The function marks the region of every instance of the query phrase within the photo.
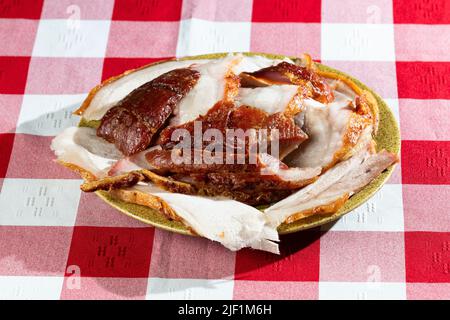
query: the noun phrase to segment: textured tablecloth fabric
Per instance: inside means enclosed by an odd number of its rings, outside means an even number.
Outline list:
[[[321,0],[232,0],[222,1],[200,0],[1,0],[0,8],[0,298],[53,299],[198,299],[332,299],[337,298],[368,299],[450,299],[450,1],[438,0]],[[164,58],[224,51],[249,51],[298,55],[307,51],[315,59],[353,75],[369,85],[386,100],[399,121],[402,137],[401,163],[387,184],[369,201],[334,224],[281,237],[281,256],[250,250],[232,252],[208,240],[166,232],[131,219],[105,204],[94,195],[80,192],[80,178],[54,163],[49,146],[52,137],[79,120],[70,114],[86,96],[87,92],[102,80],[131,68]]]

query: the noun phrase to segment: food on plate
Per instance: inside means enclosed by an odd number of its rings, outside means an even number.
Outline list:
[[[68,128],[54,139],[51,146],[59,163],[79,173],[84,180],[81,189],[86,192],[105,191],[113,198],[155,209],[168,219],[180,221],[193,233],[221,243],[232,251],[246,247],[279,253],[277,227],[315,215],[330,215],[341,209],[345,202],[398,160],[397,155],[384,150],[377,151],[374,139],[379,123],[378,103],[371,93],[337,73],[320,71],[307,54],[300,59],[272,59],[257,55],[229,54],[217,59],[174,60],[142,67],[106,81],[93,89],[75,114],[82,116],[81,126]]]

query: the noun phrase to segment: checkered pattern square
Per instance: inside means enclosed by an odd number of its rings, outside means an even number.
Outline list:
[[[95,277],[121,277],[128,278],[133,277],[140,278],[144,278],[148,276],[153,239],[154,232],[154,228],[135,228],[113,227],[88,227],[76,226],[74,229],[70,251],[67,261],[67,266],[79,266],[82,276]]]
[[[4,45],[0,47],[0,56],[30,56],[32,53],[34,42],[39,23],[38,20],[12,19],[4,19],[0,18],[0,40]],[[15,32],[11,32],[11,30],[18,30]],[[16,45],[8,45],[12,43]]]
[[[30,57],[8,56],[0,56],[0,94],[23,94],[25,90],[26,80],[27,82],[27,75],[30,61]]]
[[[320,41],[321,37],[321,27],[319,23],[279,23],[271,22],[269,23],[253,23],[251,31],[251,39],[250,50],[256,52],[275,52],[280,54],[291,55],[293,52],[297,54],[308,51],[307,52],[316,58],[320,57],[321,47]],[[293,39],[292,34],[296,35]]]
[[[180,20],[181,12],[182,0],[155,0],[151,1],[133,0],[116,0],[115,2],[112,20],[137,21],[176,21]]]
[[[394,22],[398,24],[446,24],[450,23],[449,3],[444,0],[393,0]]]
[[[177,56],[195,55],[207,52],[213,53],[231,51],[231,52],[250,51],[250,44],[251,24],[248,22],[221,22],[194,19],[180,21],[180,31],[178,37],[178,41],[176,53]]]
[[[79,19],[88,20],[109,20],[111,19],[114,6],[114,0],[98,0],[94,1],[88,0],[79,0],[75,1],[69,0],[45,0],[41,16],[42,19],[64,19],[75,20]]]
[[[11,158],[8,166],[7,177],[9,178],[32,179],[73,179],[77,176],[54,161],[54,155],[50,148],[42,148],[43,145],[49,146],[53,137],[32,135],[29,134],[15,133],[14,144],[11,153]]]
[[[322,18],[324,22],[335,23],[357,23],[380,24],[388,24],[393,22],[392,0],[362,0],[358,1],[346,0],[322,0]]]
[[[100,20],[86,20],[48,19],[41,19],[38,30],[33,49],[33,56],[40,57],[104,57],[107,43],[110,21]]]
[[[42,226],[10,226],[2,225],[0,228],[0,234],[2,238],[2,242],[0,246],[0,255],[1,259],[0,272],[0,276],[63,276],[65,272],[67,258],[69,251],[72,234],[72,228],[59,226],[53,228],[49,228]]]
[[[443,99],[399,99],[399,109],[401,121],[401,126],[405,129],[402,134],[403,139],[408,140],[417,140],[444,141],[448,139],[448,133],[450,130],[450,101]],[[418,127],[417,124],[419,120],[423,125]],[[433,131],[428,130],[429,127],[434,127]]]
[[[65,300],[84,300],[88,299],[97,300],[142,300],[145,298],[147,287],[147,278],[123,278],[101,277],[82,277],[78,274],[74,273],[73,275],[64,278],[64,281],[60,290],[60,299]]]
[[[27,94],[53,95],[68,94],[85,94],[96,85],[100,82],[102,69],[103,59],[99,58],[86,58],[64,57],[51,58],[47,57],[32,57],[27,78],[26,89]],[[53,81],[48,81],[48,74],[53,74]]]
[[[150,271],[150,277],[155,278],[194,279],[232,279],[235,269],[235,253],[228,250],[216,243],[200,238],[187,237],[176,234],[163,231],[157,230],[154,237],[152,256]]]
[[[183,0],[182,12],[181,19],[185,20],[193,18],[214,21],[237,21],[246,22],[251,20],[253,1],[251,0],[235,0],[221,1],[199,0]]]
[[[433,184],[437,185],[448,184],[450,183],[450,168],[449,164],[450,150],[450,141],[434,141],[412,140],[404,140],[402,143],[402,175],[403,183],[410,184]]]
[[[4,114],[2,116],[2,120],[0,123],[0,133],[13,133],[15,130],[21,107],[23,98],[23,95],[18,95],[10,94],[6,95],[4,94],[0,94],[0,105],[2,106],[2,110]]]
[[[105,227],[126,227],[133,228],[148,227],[147,225],[125,215],[117,215],[115,211],[110,209],[112,208],[93,193],[87,193],[81,192],[77,210],[76,220],[75,224],[78,226]]]
[[[4,45],[0,49],[0,236],[0,299],[367,299],[450,299],[450,50],[450,2],[440,0],[230,0],[226,1],[204,0],[76,0],[2,0],[0,4],[0,40]],[[401,162],[388,182],[373,198],[338,221],[315,229],[282,237],[280,256],[247,249],[234,253],[208,240],[180,235],[153,228],[118,212],[93,194],[82,193],[79,188],[80,178],[55,163],[49,144],[54,135],[79,121],[71,113],[83,100],[91,88],[108,78],[149,63],[173,57],[213,52],[250,51],[292,55],[308,52],[317,60],[353,75],[379,93],[392,109],[400,126],[402,138]]]
[[[449,266],[450,250],[450,240],[447,233],[433,232],[405,232],[405,254],[406,276],[406,281],[414,283],[448,283]]]
[[[0,136],[0,149],[2,156],[0,159],[0,177],[4,178],[6,176],[6,172],[8,168],[9,162],[14,141],[14,134],[12,133],[1,133]]]
[[[41,15],[44,0],[37,0],[31,2],[27,0],[3,0],[1,4],[0,17],[2,18],[25,19],[39,19]]]
[[[25,133],[38,136],[53,136],[59,133],[63,128],[76,125],[79,120],[72,113],[75,109],[79,107],[86,96],[85,94],[73,95],[36,95],[30,94],[24,96],[20,113],[17,123],[16,133]]]
[[[3,183],[2,192],[0,195],[0,202],[2,209],[2,214],[0,218],[1,225],[22,226],[73,226],[77,215],[77,205],[80,200],[80,195],[79,184],[82,180],[68,179],[16,179],[6,178]]]
[[[319,273],[320,233],[318,229],[311,231],[306,231],[302,233],[292,234],[282,237],[283,245],[279,256],[264,252],[246,249],[237,252],[236,257],[235,280],[242,280],[267,281],[318,281],[319,277]]]
[[[164,57],[175,56],[177,45],[177,39],[179,32],[180,21],[126,21],[112,20],[109,32],[108,44],[106,52],[106,57]]]
[[[252,22],[320,22],[321,18],[321,1],[309,0],[253,0]]]

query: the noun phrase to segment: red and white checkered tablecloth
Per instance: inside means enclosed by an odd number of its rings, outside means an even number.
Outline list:
[[[450,1],[442,0],[298,0],[221,0],[0,0],[0,298],[55,299],[88,298],[179,299],[323,299],[346,298],[363,299],[380,298],[391,299],[450,298]],[[156,229],[127,217],[105,204],[94,195],[80,192],[80,178],[52,162],[54,157],[49,147],[52,137],[79,120],[70,114],[80,103],[90,89],[104,79],[128,69],[163,58],[226,51],[251,51],[296,55],[307,52],[321,62],[352,74],[373,88],[387,101],[399,119],[402,136],[401,164],[391,179],[370,201],[332,225],[282,237],[281,256],[250,250],[232,252],[206,239],[183,236]]]

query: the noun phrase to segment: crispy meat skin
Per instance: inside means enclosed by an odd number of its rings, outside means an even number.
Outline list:
[[[164,175],[172,175],[174,180],[187,182],[197,188],[197,193],[209,196],[225,196],[252,205],[258,205],[270,203],[282,199],[309,182],[305,181],[294,183],[284,181],[275,175],[261,175],[262,164],[258,162],[253,164],[249,162],[249,139],[245,140],[245,164],[236,163],[236,157],[231,164],[227,164],[225,153],[213,154],[223,159],[222,164],[214,163],[210,164],[203,162],[199,164],[191,163],[174,163],[172,156],[173,147],[179,141],[172,141],[171,136],[175,129],[185,129],[191,134],[191,145],[194,145],[194,121],[201,123],[202,133],[211,128],[217,129],[226,137],[226,129],[241,129],[245,131],[249,129],[267,129],[268,145],[268,151],[270,147],[270,137],[272,129],[278,130],[280,149],[288,148],[293,144],[297,145],[307,139],[307,135],[296,125],[293,118],[281,113],[269,114],[262,110],[247,106],[236,107],[232,102],[221,101],[211,108],[206,115],[199,116],[196,120],[177,126],[162,129],[158,143],[163,146],[163,150],[155,150],[146,154],[146,158],[153,170]],[[210,142],[205,141],[201,147],[205,148]],[[194,159],[194,150],[190,155],[190,159]],[[281,167],[287,168],[286,164],[280,163]]]
[[[206,115],[198,117],[195,121],[200,121],[202,128],[202,132],[210,128],[218,129],[226,137],[225,129],[241,129],[245,131],[249,129],[267,129],[269,138],[272,130],[276,129],[279,133],[279,139],[280,149],[293,143],[298,144],[307,139],[307,135],[297,126],[292,118],[288,117],[282,113],[277,113],[270,115],[263,111],[252,107],[242,106],[235,108],[233,104],[227,103],[217,103]],[[173,146],[178,141],[171,141],[171,134],[176,129],[186,129],[190,134],[192,139],[194,138],[194,121],[175,127],[168,127],[161,132],[159,142],[163,147],[163,149],[154,150],[146,154],[146,158],[152,168],[156,168],[160,173],[191,173],[233,171],[248,171],[259,172],[262,166],[258,163],[252,164],[249,161],[249,154],[248,137],[245,142],[246,150],[240,150],[245,158],[245,163],[241,164],[237,163],[236,158],[230,162],[226,157],[225,150],[222,150],[222,154],[214,155],[223,158],[222,164],[213,163],[209,164],[204,162],[197,164],[192,162],[186,163],[174,163],[172,156]],[[195,147],[193,139],[191,142],[192,149],[189,158],[193,160]],[[212,143],[208,141],[204,143],[203,148]],[[232,148],[236,149],[237,145],[233,142]],[[267,145],[270,150],[270,138]],[[182,150],[179,150],[181,156]]]
[[[240,73],[241,85],[243,87],[255,87],[279,84],[277,85],[286,84],[291,84],[307,86],[310,92],[309,95],[313,98],[321,102],[331,102],[334,98],[333,94],[331,89],[321,76],[320,76],[312,69],[296,65],[286,62],[280,62],[278,65],[264,68],[252,73]]]
[[[116,145],[119,150],[126,155],[131,155],[146,149],[150,144],[154,135],[162,126],[172,113],[177,104],[196,83],[200,75],[197,71],[185,68],[171,71],[164,74],[151,81],[146,83],[133,91],[105,114],[97,131],[97,135]]]
[[[244,164],[218,164],[196,163],[176,164],[172,158],[172,149],[178,141],[172,141],[172,134],[175,129],[186,129],[194,137],[194,121],[201,122],[202,133],[211,128],[220,130],[225,135],[227,129],[257,130],[267,129],[270,138],[270,130],[278,129],[280,149],[289,149],[289,146],[296,146],[308,138],[296,123],[291,115],[280,112],[271,115],[262,110],[244,105],[238,107],[230,100],[224,99],[216,104],[205,114],[190,122],[177,126],[162,128],[157,143],[163,148],[147,153],[145,157],[154,172],[166,176],[167,182],[158,185],[169,191],[212,196],[224,196],[253,205],[265,204],[277,201],[291,194],[305,185],[314,181],[316,177],[299,181],[286,181],[276,174],[262,175],[260,170],[265,166],[260,163],[248,164],[248,157]],[[134,95],[127,103],[120,102],[115,112],[116,122],[110,120],[109,123],[122,125],[122,131],[131,130],[130,137],[134,137],[133,133],[140,134],[140,143],[150,145],[154,133],[161,128],[174,109],[178,102],[190,89],[189,85],[180,89],[180,78],[194,78],[194,85],[199,76],[174,74],[170,72],[135,90]],[[250,74],[240,74],[243,86],[256,86],[278,84],[294,84],[302,87],[302,97],[311,97],[323,102],[331,102],[334,98],[333,93],[325,81],[311,69],[283,62],[275,66],[263,69]],[[178,183],[187,183],[190,187],[179,190]],[[150,99],[157,108],[147,108]],[[143,149],[136,149],[131,142],[132,154]],[[203,148],[211,142],[205,141],[201,147]],[[125,140],[124,142],[130,145],[130,141]],[[248,146],[246,141],[246,157]],[[191,145],[195,147],[192,139]],[[190,69],[178,69],[191,71]]]
[[[227,126],[232,129],[243,129],[244,131],[250,129],[267,129],[267,138],[271,136],[273,130],[278,131],[278,138],[280,154],[283,154],[285,150],[291,149],[291,146],[295,148],[308,138],[307,134],[296,124],[293,117],[288,116],[284,113],[276,113],[269,115],[262,110],[246,106],[240,106],[230,113]],[[270,147],[270,138],[269,138],[268,143]]]
[[[191,194],[218,197],[226,197],[254,206],[272,203],[282,199],[288,196],[300,188],[286,182],[283,182],[275,177],[272,177],[265,180],[257,180],[261,178],[259,174],[245,172],[241,173],[235,173],[221,172],[223,173],[191,174],[187,175],[183,174],[178,174],[171,176],[175,181],[179,181],[187,183],[195,188],[195,192]],[[165,189],[173,192],[170,186],[164,186]]]
[[[131,187],[142,181],[149,181],[158,186],[176,193],[195,194],[197,193],[196,189],[189,184],[179,181],[177,181],[169,177],[164,177],[145,169],[131,171],[120,175],[106,177],[98,180],[87,180],[80,186],[81,190],[85,192],[93,192],[99,190],[103,190],[108,191],[116,189],[121,189]],[[72,170],[76,170],[76,168],[72,168]]]
[[[194,137],[194,122],[196,121],[201,122],[202,128],[202,132],[208,129],[213,128],[217,129],[223,132],[226,127],[226,125],[229,113],[234,107],[234,105],[232,102],[228,102],[220,101],[214,105],[211,109],[209,109],[206,115],[202,115],[198,117],[193,121],[188,122],[177,126],[173,126],[167,127],[161,131],[157,144],[164,146],[167,145],[173,145],[177,141],[172,141],[171,137],[173,132],[178,129],[186,129],[190,133],[192,138]]]
[[[157,144],[172,146],[178,141],[172,141],[171,137],[173,132],[177,129],[184,129],[188,131],[193,139],[194,135],[194,122],[200,122],[201,124],[203,133],[208,129],[212,128],[217,129],[222,132],[225,138],[227,129],[241,129],[245,131],[249,129],[267,129],[267,136],[270,137],[272,129],[276,129],[279,133],[279,141],[281,148],[284,144],[293,143],[301,143],[309,137],[296,125],[293,118],[289,117],[282,113],[269,114],[262,110],[247,106],[241,106],[236,108],[234,104],[230,102],[219,102],[209,110],[207,114],[200,116],[193,121],[177,126],[168,127],[162,130]]]
[[[206,163],[203,161],[197,164],[192,161],[185,163],[175,163],[171,153],[179,150],[168,149],[156,150],[146,153],[145,157],[153,171],[163,174],[171,174],[178,173],[182,174],[218,172],[220,171],[231,172],[237,172],[241,171],[256,172],[260,170],[260,164],[256,163],[252,164],[247,161],[243,164],[234,163],[228,164],[226,162],[226,153],[217,154],[217,157],[223,159],[222,163]],[[202,150],[193,150],[191,153],[191,159],[194,159],[194,152],[202,152]]]
[[[145,170],[133,171],[125,174],[92,181],[87,181],[81,185],[81,189],[85,192],[92,192],[100,190],[110,191],[115,190],[121,190],[132,186],[141,181],[150,181],[161,188],[171,192],[195,195],[216,196],[228,197],[241,202],[251,205],[257,205],[268,204],[282,199],[299,189],[302,184],[300,183],[284,181],[274,176],[261,176],[254,172],[232,173],[208,173],[176,174],[169,177],[160,176],[150,171]]]
[[[253,206],[265,205],[273,203],[285,198],[295,192],[296,190],[248,190],[244,189],[234,190],[230,190],[226,189],[223,185],[216,185],[209,184],[204,186],[204,188],[198,187],[200,192],[197,194],[206,196],[217,197],[224,197],[228,198]]]
[[[99,180],[89,181],[86,182],[81,185],[80,189],[85,192],[93,192],[99,190],[108,190],[124,188],[130,187],[136,184],[140,181],[145,180],[145,176],[140,172],[136,171],[131,172],[117,176],[104,178]]]
[[[233,191],[245,190],[250,193],[254,193],[259,191],[296,190],[302,187],[307,183],[315,180],[315,178],[306,180],[292,181],[284,180],[275,174],[271,175],[262,175],[256,172],[242,171],[244,172],[220,172],[198,173],[192,173],[187,176],[182,174],[176,174],[172,176],[176,180],[185,182],[197,186],[209,186],[223,189]]]
[[[194,188],[187,191],[190,194],[196,194],[210,196],[219,196],[228,197],[241,202],[251,205],[259,205],[268,204],[282,199],[304,186],[314,181],[318,177],[314,177],[289,181],[282,178],[275,173],[271,174],[262,174],[262,169],[266,165],[259,161],[254,164],[212,164],[194,164],[190,163],[184,164],[175,164],[171,157],[172,150],[155,150],[146,154],[146,158],[157,173],[168,176],[172,181],[179,182],[183,182],[190,185]],[[287,166],[279,161],[280,170],[288,170]],[[174,192],[173,186],[163,185],[164,189]],[[181,193],[186,193],[182,189]]]

